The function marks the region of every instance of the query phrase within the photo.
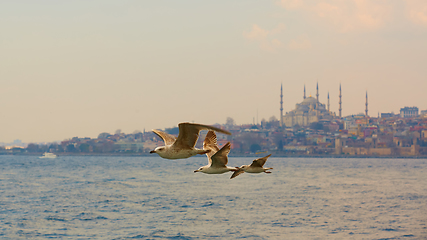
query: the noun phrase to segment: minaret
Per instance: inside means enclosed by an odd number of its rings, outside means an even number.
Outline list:
[[[341,119],[342,115],[342,94],[341,89],[341,85],[340,83],[339,90],[339,116]]]
[[[317,81],[316,90],[317,91],[316,94],[317,101],[316,104],[316,115],[319,115],[319,92],[318,83]]]
[[[282,85],[281,83],[281,87],[280,102],[280,125],[282,128],[283,124],[283,92]]]
[[[318,104],[319,102],[319,92],[318,83],[317,81],[316,91],[317,91],[316,95],[317,101]]]
[[[368,95],[366,90],[366,96],[365,111],[365,117],[368,117]]]
[[[306,99],[306,88],[304,83],[304,92],[303,99]]]
[[[328,92],[327,98],[328,102],[327,109],[329,113],[330,111],[330,104],[329,91]]]

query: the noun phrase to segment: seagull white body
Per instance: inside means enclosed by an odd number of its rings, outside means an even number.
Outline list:
[[[267,156],[265,156],[265,157],[253,160],[252,164],[250,165],[241,165],[243,166],[239,167],[239,170],[233,173],[230,179],[234,178],[241,174],[245,172],[250,173],[260,173],[264,172],[267,173],[271,173],[269,170],[274,168],[263,168],[263,166],[267,160],[271,155],[271,154]]]
[[[220,174],[225,173],[231,171],[237,171],[238,168],[226,166],[228,162],[228,155],[231,149],[231,145],[229,141],[220,149],[218,148],[217,143],[217,139],[215,134],[213,131],[209,131],[206,136],[203,146],[203,150],[210,150],[206,153],[209,162],[208,165],[201,167],[193,172],[200,172],[208,174]]]
[[[178,123],[179,129],[179,133],[177,138],[174,136],[164,132],[157,130],[151,130],[156,134],[164,140],[165,146],[158,147],[149,153],[157,153],[160,157],[168,159],[179,159],[188,158],[198,154],[205,154],[211,150],[197,149],[195,146],[199,136],[199,132],[202,130],[213,130],[224,134],[231,135],[231,133],[216,127],[206,125],[191,123]]]

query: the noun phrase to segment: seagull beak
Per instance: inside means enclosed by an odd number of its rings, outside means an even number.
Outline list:
[[[194,173],[199,172],[199,170],[194,170]]]
[[[155,151],[153,150],[149,152],[150,154],[155,153]]]

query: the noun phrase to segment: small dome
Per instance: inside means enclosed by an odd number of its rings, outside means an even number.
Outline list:
[[[309,109],[310,108],[306,105],[299,105],[297,108],[297,110],[304,111],[308,111]]]

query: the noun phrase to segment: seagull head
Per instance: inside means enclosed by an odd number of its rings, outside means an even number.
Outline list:
[[[165,146],[159,146],[161,147],[156,147],[154,150],[150,151],[150,155],[152,153],[156,153],[160,155],[165,151]]]
[[[200,167],[200,168],[194,171],[194,173],[198,172],[202,172],[204,168],[205,167]]]

